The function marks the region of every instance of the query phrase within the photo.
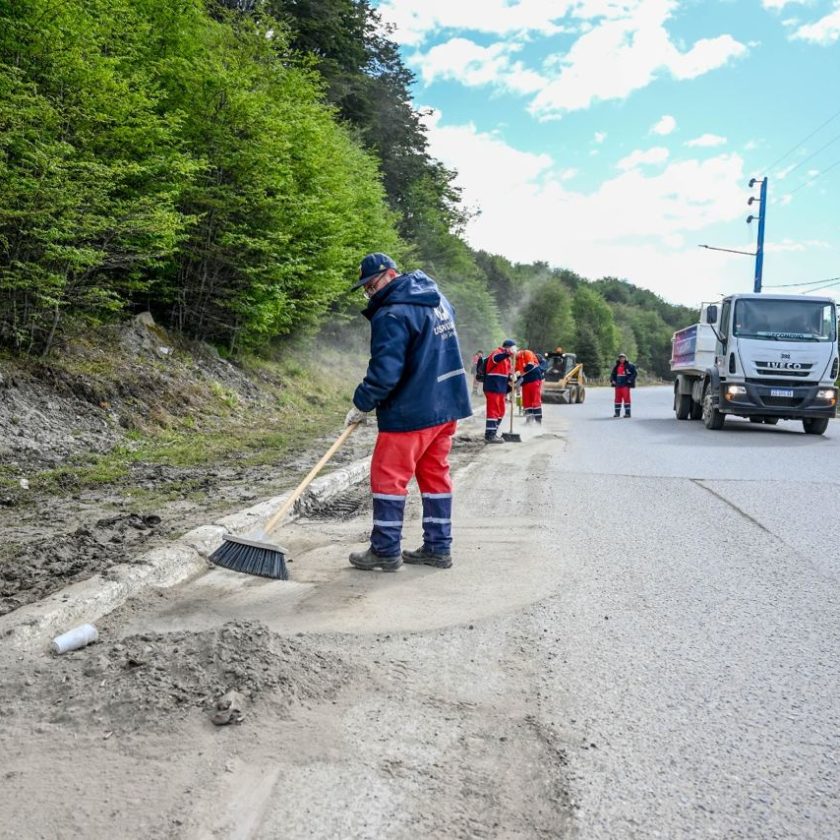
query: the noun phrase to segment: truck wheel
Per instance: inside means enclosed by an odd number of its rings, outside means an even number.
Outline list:
[[[686,420],[689,418],[691,411],[691,394],[675,394],[675,404],[676,418],[679,420]]]
[[[578,390],[577,399],[577,403],[581,404],[585,401],[586,391],[583,386],[579,386]]]
[[[702,419],[703,407],[702,403],[698,403],[692,399],[691,403],[690,420],[698,420]]]
[[[828,427],[829,419],[827,418],[806,418],[802,421],[805,434],[814,434],[819,435],[824,434]]]
[[[764,417],[764,423],[768,425],[773,425],[773,426],[777,425],[779,421],[779,417]]]
[[[706,428],[710,430],[719,430],[723,428],[725,420],[725,415],[719,411],[714,404],[711,387],[707,384],[704,390],[703,409],[703,421]]]
[[[764,418],[757,416],[750,416],[749,418],[749,422],[752,423],[758,424],[764,422]]]
[[[577,398],[577,385],[570,385],[568,391],[568,404],[574,404],[578,401]]]

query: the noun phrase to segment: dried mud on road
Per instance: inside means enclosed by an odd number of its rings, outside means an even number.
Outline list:
[[[283,638],[259,625],[239,622],[208,632],[133,635],[116,642],[103,642],[59,659],[21,659],[0,692],[5,718],[0,743],[4,755],[1,838],[81,837],[98,838],[327,838],[506,837],[551,838],[567,835],[574,806],[569,800],[563,739],[553,726],[541,719],[539,680],[523,666],[530,643],[506,623],[428,634]],[[242,722],[223,727],[212,724],[217,699],[234,685],[244,695]]]
[[[365,634],[277,633],[258,621],[239,618],[205,630],[138,630],[155,598],[177,611],[177,590],[147,591],[98,623],[100,642],[64,656],[0,653],[4,674],[0,695],[4,718],[0,746],[4,759],[0,838],[59,837],[112,838],[352,837],[356,838],[477,837],[553,838],[569,835],[574,807],[569,796],[564,737],[543,712],[541,675],[533,669],[534,645],[551,645],[519,615],[421,632]],[[295,525],[301,531],[344,521],[347,534],[368,529],[368,490],[356,488]],[[164,538],[165,518],[159,523],[129,517],[101,525],[138,546]],[[452,458],[456,469],[484,457],[482,444],[468,435],[457,439]],[[241,709],[223,726],[213,724],[219,699],[233,690],[242,696]],[[372,428],[359,435],[344,458],[354,458],[372,443]],[[432,570],[405,569],[403,580],[421,583]],[[318,454],[310,453],[293,468],[296,476]]]

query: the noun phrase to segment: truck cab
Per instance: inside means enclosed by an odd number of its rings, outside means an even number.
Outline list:
[[[689,329],[675,335],[673,371],[684,378],[675,389],[675,402],[680,393],[688,393],[692,402],[698,404],[707,429],[721,429],[727,415],[746,417],[752,421],[774,424],[783,419],[801,419],[805,433],[822,434],[836,412],[837,394],[835,383],[838,373],[838,342],[836,305],[830,298],[801,295],[734,294],[725,298],[718,304],[707,305],[704,310],[705,334],[710,330],[714,338],[714,357],[710,358],[708,342],[704,356],[679,351],[679,346],[685,347]],[[680,346],[677,338],[685,332]]]

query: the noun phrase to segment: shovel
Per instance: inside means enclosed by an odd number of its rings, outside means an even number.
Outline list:
[[[521,435],[513,432],[514,424],[515,396],[515,384],[511,387],[510,398],[510,432],[502,434],[502,438],[507,442],[522,442]],[[516,370],[516,354],[514,354],[511,364],[514,371]]]

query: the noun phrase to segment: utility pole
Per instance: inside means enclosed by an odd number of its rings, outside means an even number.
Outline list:
[[[768,179],[765,175],[762,179],[751,178],[748,187],[753,188],[756,183],[761,183],[759,199],[751,195],[747,203],[751,206],[755,201],[759,203],[757,248],[755,254],[755,264],[754,293],[760,293],[762,289],[762,283],[766,205]],[[749,225],[756,217],[750,214],[746,220]]]

